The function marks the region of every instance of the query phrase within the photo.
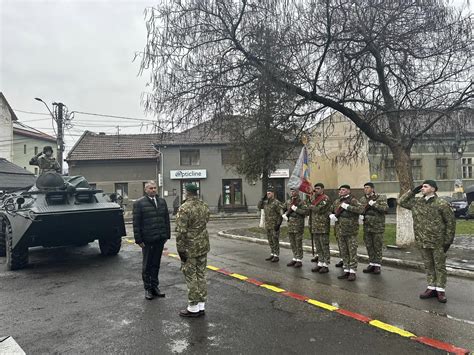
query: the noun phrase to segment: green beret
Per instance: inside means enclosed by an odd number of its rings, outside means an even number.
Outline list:
[[[428,179],[428,180],[423,181],[423,184],[427,184],[436,189],[434,190],[437,191],[438,189],[438,187],[436,181]]]
[[[344,184],[340,186],[339,189],[346,188],[347,189],[351,189],[350,185],[346,184]]]
[[[197,192],[199,188],[194,184],[187,184],[185,187],[186,191],[190,192],[195,193]]]

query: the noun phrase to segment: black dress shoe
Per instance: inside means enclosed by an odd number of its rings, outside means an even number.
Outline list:
[[[317,255],[311,259],[311,262],[317,263],[319,259],[318,255]]]
[[[270,257],[265,258],[266,261],[271,261],[272,260],[274,256],[272,255],[268,256]]]
[[[367,267],[363,269],[363,273],[371,273],[373,272],[375,267],[372,265],[371,265],[367,266]]]
[[[180,316],[185,317],[198,317],[205,314],[204,312],[201,313],[200,311],[196,312],[191,312],[187,309],[183,310],[182,309],[179,313]]]
[[[339,262],[335,264],[335,267],[342,267],[343,265],[343,260],[340,260]]]
[[[155,288],[153,289],[152,290],[152,294],[157,297],[161,298],[165,297],[165,294],[161,292],[159,288]]]
[[[278,256],[274,256],[272,260],[270,261],[273,262],[279,262],[279,257]]]
[[[152,290],[145,290],[145,299],[150,300],[152,300],[154,297]]]
[[[348,272],[344,272],[343,274],[338,276],[337,278],[340,279],[346,279],[348,278],[350,273]]]

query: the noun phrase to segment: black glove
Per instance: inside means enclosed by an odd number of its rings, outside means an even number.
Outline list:
[[[178,252],[180,258],[183,263],[185,263],[187,260],[188,259],[187,254],[186,252]]]
[[[416,186],[413,190],[412,188],[412,192],[415,194],[418,194],[420,192],[423,185],[418,185],[420,186]]]
[[[447,253],[448,249],[449,251],[450,245],[451,244],[445,244],[443,247],[444,252]]]

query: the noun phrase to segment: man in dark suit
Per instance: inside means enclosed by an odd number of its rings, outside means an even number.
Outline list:
[[[161,258],[165,243],[170,237],[170,220],[167,205],[165,200],[156,196],[157,188],[155,181],[148,181],[145,185],[144,191],[146,195],[136,201],[133,206],[133,226],[135,242],[142,248],[143,260],[142,275],[145,291],[145,299],[150,300],[155,297],[165,297],[165,294],[160,292],[158,276]]]

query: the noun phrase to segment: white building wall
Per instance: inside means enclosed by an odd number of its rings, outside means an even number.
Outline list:
[[[0,95],[0,157],[12,161],[13,134],[13,126],[11,114],[8,108],[7,102]]]

